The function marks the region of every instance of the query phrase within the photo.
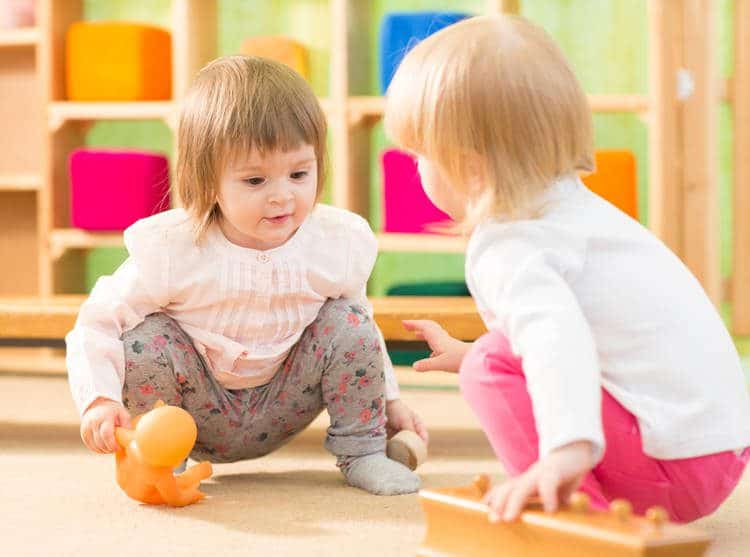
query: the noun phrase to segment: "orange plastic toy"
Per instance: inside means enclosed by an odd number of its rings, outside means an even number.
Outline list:
[[[69,101],[127,101],[170,100],[172,91],[171,75],[172,71],[171,36],[169,32],[158,27],[133,23],[111,22],[75,22],[68,29],[66,41],[66,90]]]
[[[633,218],[638,219],[636,161],[632,152],[624,150],[597,150],[595,154],[596,172],[581,179],[590,190],[608,201]]]
[[[481,501],[490,487],[489,477],[481,475],[470,486],[420,491],[420,500],[427,519],[427,533],[418,556],[465,557],[529,557],[547,555],[557,557],[699,557],[704,555],[711,539],[699,530],[668,522],[665,510],[659,507],[650,508],[644,517],[633,515],[630,503],[623,499],[612,501],[609,511],[600,511],[589,508],[588,497],[581,492],[575,493],[567,507],[553,513],[544,512],[539,503],[530,504],[517,521],[506,523],[490,523],[488,519],[488,507]]]
[[[116,428],[115,435],[120,447],[116,454],[117,483],[129,497],[147,504],[165,504],[176,507],[185,506],[203,499],[206,495],[197,489],[201,481],[211,476],[212,468],[210,462],[201,462],[175,477],[173,470],[187,458],[197,438],[197,428],[191,415],[183,409],[158,401],[152,410],[134,419],[133,424],[134,429]]]
[[[261,57],[277,61],[286,65],[292,68],[309,81],[310,77],[309,60],[308,51],[305,46],[289,38],[281,36],[260,36],[248,38],[244,40],[240,48],[240,53],[244,55]]]

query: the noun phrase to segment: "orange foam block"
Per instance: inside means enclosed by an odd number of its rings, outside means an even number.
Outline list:
[[[66,46],[66,89],[68,99],[76,101],[125,101],[170,100],[172,83],[171,37],[169,32],[160,28],[141,24],[114,22],[76,22],[68,28]]]
[[[240,54],[250,56],[255,56],[270,59],[284,64],[292,68],[309,81],[309,54],[307,48],[303,45],[287,37],[279,36],[260,36],[249,38],[243,41],[240,50]]]
[[[638,218],[636,162],[632,152],[624,150],[597,150],[595,154],[596,170],[593,174],[583,177],[583,181],[590,190],[608,201],[633,218]]]

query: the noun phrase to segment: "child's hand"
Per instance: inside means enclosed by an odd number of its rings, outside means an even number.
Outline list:
[[[80,431],[81,437],[85,445],[92,451],[103,454],[116,452],[119,447],[115,438],[115,426],[130,427],[130,414],[122,404],[109,399],[99,397],[87,409],[83,415]]]
[[[428,431],[420,417],[403,402],[399,399],[387,401],[386,406],[386,412],[387,422],[386,426],[387,434],[389,438],[404,429],[414,431],[427,445],[429,438]]]
[[[431,357],[414,362],[413,367],[416,371],[427,371],[440,370],[449,372],[458,373],[462,359],[471,347],[471,343],[462,342],[452,337],[435,321],[427,320],[404,320],[403,323],[406,329],[415,332],[417,338],[425,340],[432,351]]]
[[[490,522],[498,522],[501,518],[507,522],[518,517],[529,498],[538,494],[542,501],[545,511],[551,512],[556,510],[560,501],[567,501],[571,494],[577,489],[586,473],[593,467],[593,445],[587,441],[579,441],[568,444],[553,451],[544,459],[535,463],[525,472],[519,476],[491,489],[485,496],[484,501],[490,508]]]

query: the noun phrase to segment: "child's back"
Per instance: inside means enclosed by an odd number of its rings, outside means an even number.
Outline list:
[[[522,327],[520,312],[528,312],[530,307],[545,307],[545,311],[570,312],[556,333],[571,339],[571,348],[591,331],[603,387],[638,418],[646,452],[654,457],[673,458],[706,454],[735,447],[736,438],[750,439],[750,421],[744,377],[734,345],[717,312],[700,285],[682,262],[644,227],[589,190],[573,176],[553,184],[539,218],[521,221],[485,223],[475,232],[467,254],[467,281],[489,328],[499,328],[527,350],[544,352],[548,338],[541,336],[515,338],[514,333]],[[550,353],[557,363],[570,361],[571,367],[559,373],[573,383],[582,369],[573,354],[570,360]],[[561,291],[569,287],[572,297],[567,299],[540,275],[548,270],[562,274],[565,284],[557,285]],[[505,318],[495,318],[488,308],[502,307]],[[568,411],[575,414],[583,406],[573,403]],[[585,320],[575,319],[578,306]],[[550,392],[540,386],[540,397]],[[507,293],[500,301],[498,291]]]

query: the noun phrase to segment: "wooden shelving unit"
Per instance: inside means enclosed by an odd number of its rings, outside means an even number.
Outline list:
[[[39,27],[14,29],[0,29],[0,88],[2,99],[0,103],[0,135],[4,138],[3,147],[0,151],[0,251],[5,261],[5,271],[0,276],[0,293],[7,295],[27,295],[39,292],[39,246],[42,237],[37,215],[39,196],[43,186],[43,170],[41,153],[43,144],[43,103],[40,97],[41,81],[38,53],[40,34]]]

